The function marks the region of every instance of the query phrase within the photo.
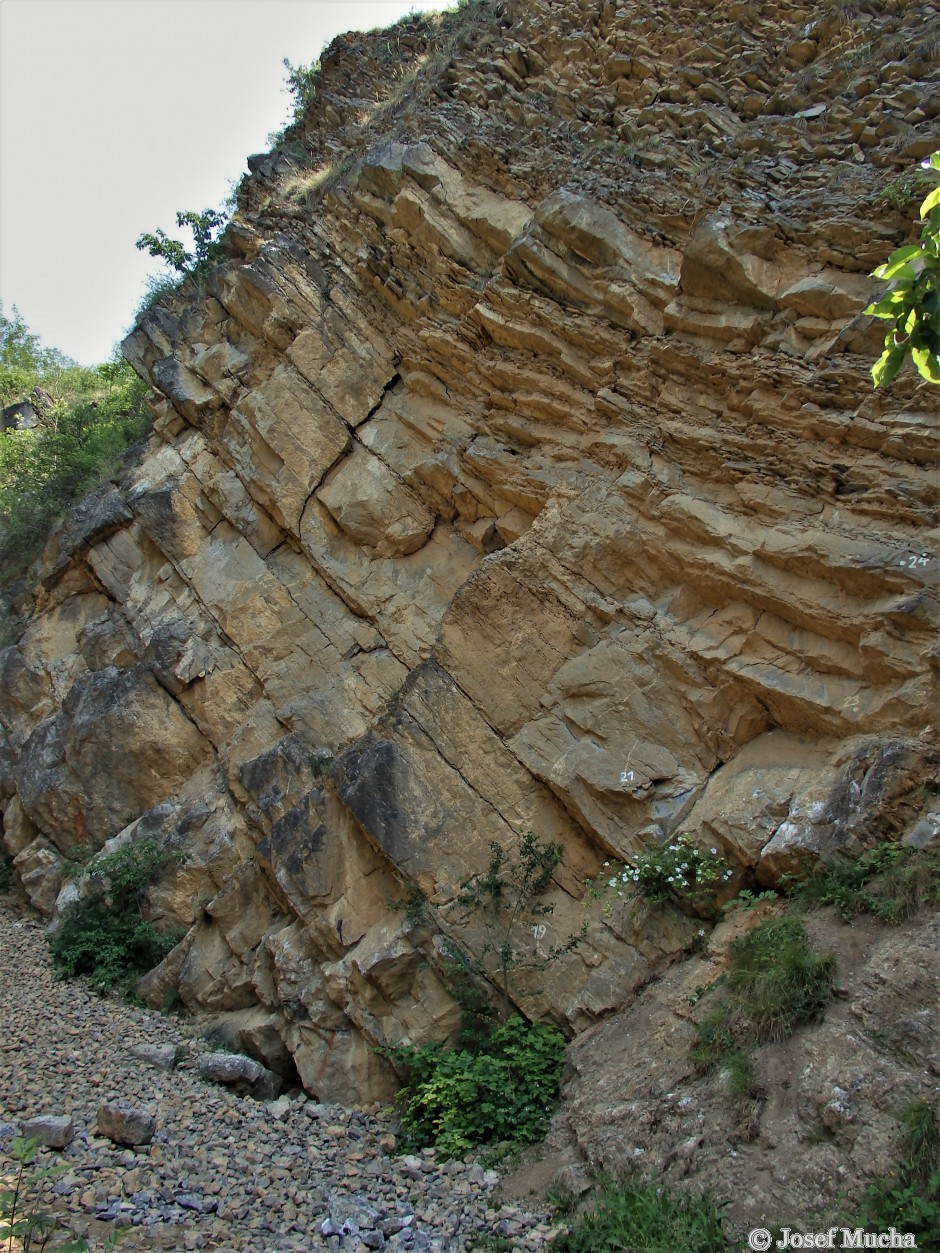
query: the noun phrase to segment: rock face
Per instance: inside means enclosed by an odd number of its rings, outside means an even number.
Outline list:
[[[141,990],[157,1005],[171,991],[213,1016],[231,1044],[326,1100],[385,1099],[396,1079],[375,1045],[442,1038],[455,1028],[454,954],[481,955],[489,934],[455,903],[459,885],[529,830],[565,849],[546,902],[553,906],[511,988],[519,1007],[579,1032],[622,1003],[689,944],[694,920],[614,921],[585,901],[584,879],[681,830],[722,850],[741,884],[767,885],[808,859],[940,827],[933,787],[937,749],[929,721],[936,662],[936,392],[911,375],[874,394],[868,373],[882,334],[860,315],[875,287],[866,275],[910,229],[909,169],[937,144],[936,62],[915,33],[938,20],[935,4],[825,11],[815,4],[681,6],[512,0],[336,41],[323,56],[315,99],[272,154],[251,159],[221,262],[140,318],[123,351],[154,389],[155,434],[141,462],[76,510],[50,544],[18,606],[26,628],[0,656],[4,841],[37,907],[51,911],[66,857],[124,831],[187,853],[150,894],[153,916],[189,931]],[[586,942],[541,972],[539,959],[586,923]],[[416,887],[432,904],[419,918],[400,905]]]

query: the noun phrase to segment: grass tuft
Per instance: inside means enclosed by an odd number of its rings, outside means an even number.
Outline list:
[[[602,1182],[595,1208],[552,1245],[553,1253],[621,1253],[626,1250],[648,1253],[713,1253],[733,1246],[723,1227],[721,1206],[703,1195],[676,1196],[665,1187],[628,1180],[607,1180]]]

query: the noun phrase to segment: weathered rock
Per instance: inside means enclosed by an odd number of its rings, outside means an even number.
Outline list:
[[[177,1063],[177,1049],[168,1044],[151,1044],[146,1043],[133,1046],[129,1051],[131,1056],[161,1070],[168,1071],[173,1070]]]
[[[60,850],[67,853],[78,845],[101,844],[101,835],[121,828],[152,805],[162,801],[188,779],[205,754],[207,743],[149,672],[138,667],[122,671],[109,666],[74,683],[61,712],[41,723],[24,747],[17,770],[18,793],[28,815]]]
[[[231,1087],[239,1092],[249,1094],[259,1101],[277,1098],[280,1085],[278,1077],[254,1060],[242,1055],[221,1052],[201,1054],[194,1059],[194,1068],[205,1079]]]
[[[40,1144],[50,1148],[61,1149],[70,1144],[76,1133],[75,1121],[71,1115],[55,1115],[43,1114],[24,1120],[21,1125],[21,1134],[24,1139],[36,1141]]]
[[[47,916],[52,915],[64,878],[64,862],[59,852],[44,837],[38,837],[14,857],[13,862],[21,883],[32,905],[41,913]]]
[[[115,1143],[130,1146],[148,1145],[152,1140],[157,1127],[154,1115],[134,1105],[130,1100],[117,1099],[104,1102],[98,1107],[97,1118],[98,1132]]]

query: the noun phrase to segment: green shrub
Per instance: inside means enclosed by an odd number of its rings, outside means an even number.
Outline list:
[[[215,237],[225,224],[225,215],[212,209],[200,211],[180,211],[176,213],[177,226],[186,228],[192,233],[194,244],[193,251],[187,250],[183,242],[168,237],[160,227],[154,232],[145,232],[137,240],[135,245],[138,250],[145,250],[152,256],[161,260],[172,270],[180,274],[186,274],[202,267],[221,253]]]
[[[876,1231],[887,1231],[892,1225],[900,1231],[913,1233],[918,1249],[940,1249],[940,1171],[936,1171],[924,1185],[914,1182],[906,1182],[901,1179],[882,1179],[868,1187],[861,1204],[861,1212],[852,1225]]]
[[[736,1098],[748,1098],[754,1096],[756,1092],[753,1063],[749,1053],[743,1049],[736,1049],[724,1054],[720,1064],[720,1077],[727,1091]]]
[[[819,957],[810,949],[803,921],[794,914],[769,919],[731,945],[732,964],[727,979],[727,985],[740,1017],[745,1020],[749,1037],[759,1043],[779,1041],[787,1037],[799,1026],[817,1017],[830,999],[836,964],[831,956]]]
[[[846,922],[861,913],[870,913],[889,924],[894,925],[913,917],[923,908],[940,901],[940,851],[924,850],[888,841],[853,861],[828,862],[806,878],[787,876],[783,885],[799,903],[813,908],[832,904]]]
[[[89,863],[86,896],[65,908],[59,929],[49,940],[54,966],[61,977],[89,976],[92,985],[102,991],[117,987],[126,993],[141,976],[159,963],[181,938],[178,932],[161,934],[142,912],[147,889],[163,869],[179,860],[178,855],[163,851],[153,839],[125,845],[111,854],[96,857]]]
[[[610,873],[610,863],[606,863],[601,878],[601,890],[611,890],[619,897],[630,891],[654,906],[669,903],[707,910],[712,906],[717,889],[734,874],[716,848],[705,850],[696,845],[688,834],[681,834],[668,844],[656,845],[636,855],[632,865],[624,865]]]
[[[736,1047],[736,1039],[729,1020],[728,1008],[722,1005],[708,1013],[697,1025],[697,1037],[692,1049],[692,1059],[698,1069],[705,1071],[721,1063]]]
[[[420,1048],[397,1046],[383,1051],[409,1074],[399,1099],[403,1147],[412,1149],[435,1145],[444,1157],[458,1157],[479,1146],[504,1142],[529,1143],[544,1137],[553,1112],[565,1049],[565,1040],[558,1030],[546,1024],[525,1024],[521,1018],[515,1017],[492,1030],[485,1049],[475,1053],[434,1043]]]
[[[810,949],[803,920],[796,914],[785,914],[767,920],[731,944],[729,972],[712,987],[720,985],[723,990],[718,1002],[698,1024],[691,1052],[693,1062],[701,1072],[721,1067],[722,1077],[730,1094],[742,1098],[755,1095],[753,1068],[748,1051],[752,1045],[780,1041],[821,1013],[831,996],[835,965],[832,956],[819,957]]]
[[[552,1244],[553,1253],[621,1253],[625,1249],[640,1253],[712,1253],[734,1247],[723,1227],[721,1207],[706,1197],[694,1195],[676,1197],[666,1187],[625,1180],[602,1183],[600,1196],[595,1208]]]
[[[884,352],[871,370],[875,387],[887,385],[899,371],[909,356],[922,378],[933,384],[940,384],[940,186],[935,186],[920,205],[920,220],[924,223],[919,242],[895,250],[886,262],[873,270],[873,276],[893,284],[883,295],[864,310],[864,314],[886,320],[889,324],[884,343]],[[921,163],[921,170],[928,174],[934,183],[940,172],[940,150]]]
[[[544,952],[533,956],[529,950],[528,936],[535,928],[545,934],[546,924],[539,922],[553,913],[555,907],[542,899],[551,888],[554,872],[562,858],[562,845],[538,839],[530,830],[520,836],[514,849],[506,850],[496,841],[490,841],[491,858],[486,873],[461,881],[457,902],[465,911],[485,923],[488,937],[480,951],[479,962],[487,974],[498,979],[502,989],[504,1012],[509,1014],[512,972],[517,969],[542,970],[578,947],[586,936],[587,924],[559,944],[549,944]]]

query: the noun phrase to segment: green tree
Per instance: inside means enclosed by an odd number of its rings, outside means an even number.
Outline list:
[[[211,258],[216,234],[225,224],[224,215],[212,209],[207,209],[200,213],[193,211],[181,211],[176,214],[177,226],[191,229],[194,241],[194,249],[191,253],[180,240],[172,239],[160,228],[153,232],[144,232],[136,242],[136,247],[163,261],[177,272],[183,274],[191,271]]]
[[[921,376],[930,383],[940,384],[940,186],[929,192],[920,207],[920,220],[924,223],[919,242],[897,249],[885,262],[873,271],[873,277],[893,281],[893,286],[877,301],[869,305],[864,313],[889,321],[883,353],[871,370],[875,388],[891,382],[909,355]],[[923,163],[923,169],[940,174],[940,150]]]
[[[65,371],[76,368],[72,360],[57,350],[44,348],[38,335],[30,330],[16,307],[12,307],[11,317],[6,316],[0,303],[0,408],[26,398],[31,390],[38,385],[50,386]]]
[[[0,312],[0,400],[4,406],[28,397],[38,387],[45,393],[43,423],[34,429],[8,430],[0,434],[0,584],[18,575],[41,548],[57,518],[86,493],[117,470],[127,449],[142,439],[149,430],[151,417],[147,402],[148,387],[121,357],[95,367],[80,367],[56,350],[45,349],[15,309],[9,319]]]

